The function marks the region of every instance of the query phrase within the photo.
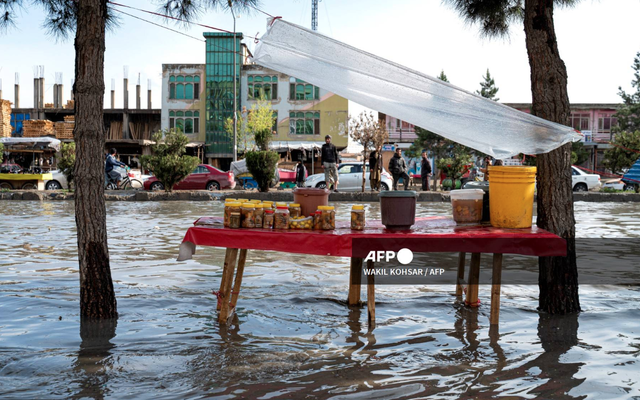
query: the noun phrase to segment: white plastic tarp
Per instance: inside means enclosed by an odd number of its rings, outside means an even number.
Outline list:
[[[9,137],[7,138],[0,138],[0,143],[3,143],[5,149],[13,145],[21,144],[33,147],[50,148],[59,152],[61,141],[57,139],[49,137]]]
[[[298,141],[274,141],[269,144],[269,148],[273,150],[279,151],[296,150],[305,150],[320,149],[325,142]]]
[[[394,63],[281,19],[275,19],[258,43],[253,60],[258,64],[303,80],[365,106],[429,130],[452,140],[500,159],[521,153],[534,154],[546,153],[568,142],[579,140],[581,134],[568,127],[542,119],[476,95],[427,75]]]

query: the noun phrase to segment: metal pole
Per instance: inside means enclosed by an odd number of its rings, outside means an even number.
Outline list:
[[[231,1],[229,1],[230,8],[233,18],[233,53],[234,51],[233,58],[234,62],[233,73],[233,86],[234,90],[233,103],[233,123],[234,137],[233,160],[234,162],[237,161],[237,92],[236,71],[237,67],[236,32],[236,18],[231,5]]]

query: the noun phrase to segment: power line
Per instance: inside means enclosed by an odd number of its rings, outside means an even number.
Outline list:
[[[179,31],[167,27],[142,18],[136,16],[125,12],[118,9],[114,9],[114,11],[127,15],[131,17],[142,21],[176,33],[192,38],[201,42],[206,42],[206,40],[195,37]]]

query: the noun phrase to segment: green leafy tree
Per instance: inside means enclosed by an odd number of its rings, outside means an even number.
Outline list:
[[[80,314],[82,319],[112,319],[117,317],[117,306],[110,269],[106,222],[106,209],[104,195],[104,148],[106,136],[103,119],[105,38],[107,28],[116,28],[113,5],[107,0],[35,0],[31,3],[24,0],[0,0],[0,32],[14,26],[16,16],[33,4],[42,7],[46,13],[44,27],[53,35],[64,39],[74,34],[75,60],[74,98],[75,102],[75,119],[74,138],[78,147],[74,175],[76,184],[75,203],[80,281]],[[249,7],[257,5],[258,0],[196,0],[177,2],[170,0],[160,0],[163,13],[185,20],[192,20],[206,10],[221,8],[226,11],[232,7],[240,11],[249,11]]]
[[[531,114],[547,120],[570,126],[570,106],[567,89],[567,71],[559,52],[554,23],[554,8],[575,5],[580,0],[443,0],[454,8],[466,22],[480,25],[482,36],[507,36],[511,25],[524,23],[525,41],[531,71],[532,105]],[[537,155],[537,226],[565,238],[567,245],[567,255],[563,257],[539,257],[539,310],[553,314],[566,314],[580,311],[575,241],[575,230],[571,170],[571,144],[567,143],[551,152]]]
[[[76,146],[74,141],[69,143],[62,143],[59,154],[57,157],[57,167],[62,173],[65,177],[70,188],[74,180],[74,171],[76,159]]]
[[[437,78],[445,82],[448,82],[449,84],[449,81],[444,71],[445,70],[441,70],[441,72]]]
[[[255,144],[252,137],[248,132],[246,115],[247,111],[244,106],[242,112],[237,112],[237,124],[236,128],[237,138],[237,146],[239,154],[243,154],[248,150],[254,150]],[[228,118],[225,122],[225,130],[232,138],[234,133],[233,118]]]
[[[604,164],[613,174],[623,174],[625,169],[629,168],[637,161],[640,156],[638,152],[640,149],[640,131],[630,132],[622,131],[617,133],[616,133],[612,142],[612,147],[606,150],[604,154]]]
[[[199,158],[185,155],[186,149],[189,139],[183,132],[172,129],[156,132],[153,136],[152,155],[143,155],[140,160],[143,168],[150,170],[162,184],[166,192],[172,192],[173,186],[185,179],[197,167],[200,162]]]
[[[573,164],[580,165],[589,159],[590,153],[584,146],[584,142],[572,142],[571,163]]]
[[[500,89],[495,86],[495,82],[493,78],[490,74],[489,69],[487,69],[486,74],[482,77],[484,81],[480,82],[481,90],[475,92],[483,97],[496,101],[500,99],[495,96]]]
[[[275,120],[273,112],[271,108],[271,103],[265,100],[259,100],[252,108],[247,118],[247,126],[253,138],[258,149],[257,151],[246,151],[247,168],[258,184],[259,191],[264,192],[269,192],[269,187],[275,176],[275,171],[279,157],[277,152],[269,150],[269,146],[273,133],[272,128],[274,124]]]
[[[634,71],[634,78],[631,83],[633,88],[635,89],[635,93],[628,94],[619,86],[619,94],[624,102],[622,106],[615,115],[617,119],[617,125],[612,129],[614,133],[625,131],[630,132],[640,131],[640,52],[638,52],[635,57],[632,67]]]

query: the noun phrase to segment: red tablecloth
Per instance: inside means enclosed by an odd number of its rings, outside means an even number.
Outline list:
[[[480,225],[469,226],[458,225],[449,217],[438,217],[418,218],[415,225],[409,231],[393,232],[386,230],[379,220],[368,220],[365,231],[354,231],[350,229],[349,222],[338,222],[335,230],[329,231],[274,230],[256,229],[232,229],[223,227],[221,217],[204,217],[195,222],[196,226],[189,228],[184,238],[180,259],[188,259],[195,250],[195,245],[247,249],[278,251],[292,253],[351,257],[366,257],[362,249],[363,239],[375,250],[397,250],[401,248],[408,248],[414,252],[454,252],[518,254],[536,256],[566,256],[566,243],[564,239],[535,226],[529,229],[503,229]],[[351,246],[356,238],[357,246]]]

